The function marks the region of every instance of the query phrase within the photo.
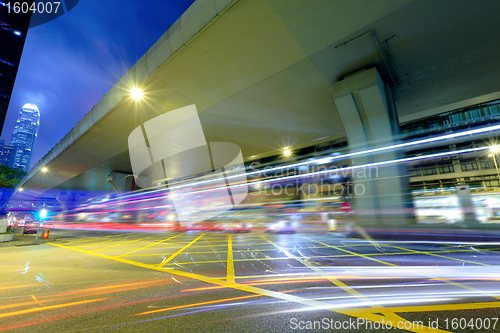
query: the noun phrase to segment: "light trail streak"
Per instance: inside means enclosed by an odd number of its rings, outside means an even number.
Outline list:
[[[178,306],[171,307],[162,309],[152,310],[139,313],[130,316],[134,316],[150,314],[155,313],[168,311],[187,308],[199,306],[224,302],[230,302],[230,301],[246,299],[258,297],[262,297],[262,295],[246,295],[248,296],[244,296],[222,299],[212,301],[208,301]]]
[[[0,287],[0,290],[5,290],[12,289],[23,288],[35,286],[38,286],[38,284],[30,284],[26,285],[14,286]]]
[[[490,147],[475,147],[477,148],[472,148],[454,151],[431,154],[420,156],[410,157],[378,162],[359,165],[341,168],[324,170],[299,174],[295,175],[260,180],[249,183],[245,182],[231,183],[231,187],[234,188],[251,185],[270,183],[315,176],[326,174],[335,174],[362,169],[368,169],[376,167],[422,160],[431,159],[453,155],[458,155],[481,151],[488,149]],[[184,191],[177,191],[176,195],[181,196],[186,195],[215,192],[219,190],[226,189],[226,186],[213,186],[206,189],[208,187],[195,188],[188,192],[184,193]],[[209,179],[211,180],[200,181],[193,184],[189,184],[169,187],[170,191],[173,191],[188,186],[194,186],[217,180],[215,179]],[[138,210],[136,208],[127,208],[123,209],[119,209],[103,211],[93,212],[93,214],[103,214],[115,212],[130,211]],[[139,209],[154,209],[165,206],[159,206],[142,207]],[[228,179],[240,176],[227,176]],[[106,205],[113,205],[117,202],[111,202]],[[153,200],[164,199],[164,197],[159,197]],[[266,173],[275,169],[264,170]],[[160,196],[164,194],[156,194],[152,196]],[[256,172],[251,173],[247,173],[247,175],[255,174]],[[130,201],[135,199],[126,199]],[[223,206],[218,207],[222,208]]]
[[[185,297],[187,295],[170,295],[172,296],[167,296],[155,298],[116,304],[97,307],[77,311],[73,311],[69,313],[60,314],[49,316],[44,316],[43,318],[30,321],[22,323],[18,323],[14,325],[10,326],[4,326],[0,327],[0,331],[12,329],[29,326],[35,325],[48,322],[76,316],[78,315],[104,311],[107,310],[126,307],[128,306],[157,301],[181,297]],[[30,304],[34,304],[31,301]]]
[[[234,306],[251,303],[256,302],[263,302],[261,301],[252,301],[254,302],[237,303],[233,303],[220,305],[209,308],[204,308],[188,312],[182,313],[166,316],[149,319],[139,321],[122,325],[108,328],[106,330],[110,329],[114,329],[122,327],[134,325],[153,321],[165,319],[175,317],[191,314],[208,311]]]
[[[164,285],[171,281],[165,280],[154,280],[152,281],[142,281],[130,283],[111,285],[107,285],[99,287],[90,288],[78,290],[63,292],[59,293],[55,295],[49,295],[39,296],[39,299],[43,299],[57,297],[73,295],[90,296],[94,296],[102,294],[112,293],[144,288],[155,286]]]
[[[444,157],[451,155],[457,155],[481,151],[489,149],[489,147],[475,147],[477,148],[472,148],[448,152],[445,152],[419,156],[403,158],[385,161],[371,163],[353,166],[335,169],[330,169],[288,176],[258,181],[250,183],[239,184],[235,184],[230,187],[235,188],[245,186],[280,181],[316,176],[326,174],[332,174],[361,169],[368,169],[376,167],[422,160]],[[195,194],[211,192],[221,189],[226,189],[226,186],[221,186],[215,189],[193,191],[188,194]],[[170,190],[175,190],[182,187],[198,185],[212,180],[207,180],[205,181],[201,181],[194,184],[183,185],[176,187],[171,187]],[[228,179],[240,176],[228,176],[227,179]],[[176,194],[182,196],[182,193],[177,194],[177,191]]]
[[[4,318],[14,316],[31,313],[49,310],[60,308],[62,308],[79,305],[96,302],[112,299],[110,298],[102,298],[98,299],[88,300],[66,303],[54,305],[37,308],[22,310],[0,314],[0,318]]]
[[[488,149],[490,147],[478,147],[466,149],[411,157],[390,160],[347,167],[334,169],[330,169],[312,172],[297,174],[275,178],[269,178],[251,182],[252,183],[242,182],[233,183],[230,185],[234,188],[251,185],[264,184],[272,182],[282,182],[301,178],[318,176],[326,174],[334,174],[350,172],[361,169],[368,169],[393,164],[444,157],[446,156],[464,154],[481,151]],[[170,187],[169,191],[181,190],[174,193],[181,196],[186,195],[215,192],[221,190],[226,190],[226,186],[198,187],[186,192],[182,188],[186,186],[195,186],[203,184],[207,182],[214,181],[214,179],[199,181],[193,184],[188,184]],[[138,208],[127,208],[104,210],[90,213],[93,214],[106,214],[110,213],[154,209],[165,207],[171,207],[168,205],[158,205]],[[113,205],[121,205],[123,201],[137,200],[136,202],[142,201],[142,197],[139,198],[108,202],[100,205],[95,205],[84,207],[78,209],[94,209],[97,207],[102,208]],[[146,201],[165,199],[164,192],[146,197],[155,197],[152,199],[147,199]],[[257,172],[267,172],[277,169],[275,168]],[[238,176],[228,176],[229,179]],[[223,208],[223,206],[218,206],[218,208]],[[248,175],[254,174],[250,172]]]
[[[333,156],[317,160],[301,162],[283,166],[280,166],[268,169],[255,171],[246,173],[246,176],[249,176],[266,172],[266,173],[280,170],[288,168],[294,168],[311,164],[316,164],[325,161],[331,162],[331,161],[347,159],[348,158],[386,151],[432,143],[478,134],[499,130],[500,124],[488,127],[448,134],[436,137],[424,139],[387,146],[349,153],[337,156]],[[338,169],[344,171],[370,167],[379,166],[395,163],[401,163],[423,159],[434,158],[455,154],[462,154],[470,152],[489,149],[491,147],[479,147],[464,150],[427,155],[427,157],[422,156],[382,162],[367,164],[360,166]],[[184,180],[177,182],[170,182],[169,190],[171,191],[194,186],[223,180],[225,178],[215,178],[196,182],[193,184],[189,183],[185,184],[175,185],[177,183],[185,182]],[[142,197],[139,198],[149,198],[157,196],[163,199],[165,189],[152,191],[150,193],[160,191],[160,193]],[[129,199],[124,199],[114,202],[119,204],[132,200],[138,200],[134,197]],[[269,182],[269,179],[250,183],[251,185]],[[226,179],[233,179],[239,177],[239,175],[228,175]],[[246,181],[241,184],[231,183],[236,186],[247,186]],[[97,208],[93,206],[85,206],[78,209],[84,209]],[[320,173],[309,173],[306,175],[317,175]],[[126,197],[135,196],[136,194],[123,196]],[[106,205],[106,203],[100,203],[99,205]],[[211,191],[211,189],[205,191]]]
[[[408,303],[418,303],[437,302],[452,301],[457,299],[446,297],[448,298],[438,298],[420,299],[416,299],[409,302],[407,298],[401,298],[393,300],[386,300],[366,301],[362,303],[357,302],[349,303],[330,304],[328,305],[313,307],[302,308],[295,310],[290,310],[295,312],[308,311],[324,310],[339,309],[348,309],[362,305],[392,305]],[[393,313],[398,311],[394,311],[392,307],[385,309]]]
[[[358,156],[395,149],[419,145],[429,143],[441,141],[454,138],[493,131],[500,129],[500,125],[497,125],[458,133],[454,133],[442,136],[409,142],[383,147],[345,154],[326,158],[330,161],[346,159],[351,157]],[[305,165],[318,163],[318,159],[314,161],[309,161],[297,163],[289,165],[272,168],[265,170],[259,170],[245,174],[248,176],[265,172],[269,172],[281,170],[287,168],[294,168]],[[195,183],[196,184],[188,184],[169,187],[172,190],[179,189],[184,187],[197,185],[217,181],[223,180],[223,178],[219,178],[217,179],[211,179]],[[472,150],[470,151],[490,149],[489,145],[488,147],[480,147],[462,150],[463,151]],[[439,153],[433,155],[458,153],[460,151],[455,151],[453,152]],[[227,176],[227,179],[231,179],[241,177],[238,175],[231,176]],[[416,158],[408,158],[412,161]],[[403,158],[402,161],[407,159]]]
[[[310,164],[315,164],[322,160],[326,160],[330,161],[346,159],[351,157],[365,155],[378,152],[403,148],[447,140],[477,134],[500,130],[500,125],[496,125],[488,127],[461,132],[430,138],[383,147],[371,149],[329,157],[319,160],[302,162],[284,166],[280,166],[273,168],[246,173],[247,176],[258,174],[265,172],[269,172],[281,170],[287,168],[293,168]],[[188,186],[191,186],[204,183],[223,180],[221,178],[215,179],[207,180],[193,184],[179,185],[175,187],[170,187],[170,189],[176,189]],[[489,149],[491,147],[477,147],[481,150]],[[239,177],[239,175],[234,176],[227,176],[228,179]]]

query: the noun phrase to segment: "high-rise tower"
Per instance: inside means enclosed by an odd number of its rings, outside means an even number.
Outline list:
[[[25,104],[20,110],[14,130],[11,139],[10,145],[15,147],[15,156],[13,156],[12,165],[13,168],[21,169],[27,172],[29,170],[31,158],[38,132],[40,115],[37,105],[31,104]]]

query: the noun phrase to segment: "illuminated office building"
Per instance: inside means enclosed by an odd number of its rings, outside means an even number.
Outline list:
[[[9,166],[26,171],[29,171],[30,167],[31,158],[38,132],[40,115],[37,105],[31,104],[25,104],[21,109],[18,116],[11,139],[10,146],[14,147],[10,160]]]

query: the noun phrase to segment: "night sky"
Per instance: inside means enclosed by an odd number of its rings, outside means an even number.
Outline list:
[[[61,139],[110,90],[112,81],[118,81],[169,28],[195,0],[154,0],[142,1],[120,0],[81,0],[76,7],[64,15],[52,21],[29,30],[1,138],[9,142],[19,110],[26,103],[37,104],[41,115],[39,132],[31,162],[32,167]]]

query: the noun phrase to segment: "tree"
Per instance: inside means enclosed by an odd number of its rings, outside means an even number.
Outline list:
[[[21,180],[26,174],[27,173],[23,171],[18,169],[12,169],[9,167],[4,165],[0,165],[0,188],[12,188],[17,186]]]

